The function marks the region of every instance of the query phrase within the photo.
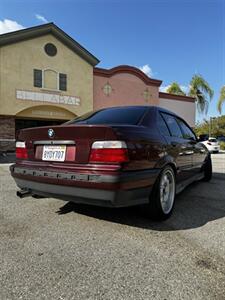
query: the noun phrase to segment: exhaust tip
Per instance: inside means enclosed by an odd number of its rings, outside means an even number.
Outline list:
[[[17,197],[21,198],[25,198],[26,197],[31,196],[31,192],[28,190],[21,190],[16,192]]]

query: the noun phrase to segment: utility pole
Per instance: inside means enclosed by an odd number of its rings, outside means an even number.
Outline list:
[[[209,124],[209,138],[211,136],[212,126],[212,121],[216,119],[216,117],[210,117]]]

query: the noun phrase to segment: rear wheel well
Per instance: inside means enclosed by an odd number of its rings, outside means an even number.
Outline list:
[[[175,178],[176,179],[177,174],[177,170],[175,164],[174,164],[170,162],[170,163],[165,164],[161,169],[154,184],[154,185],[157,184],[157,180],[160,176],[162,172],[166,167],[170,166],[174,172]]]
[[[176,192],[176,179],[175,181],[176,173],[176,168],[174,164],[172,163],[169,163],[165,164],[155,182],[150,195],[149,199],[148,210],[151,217],[155,220],[164,220],[168,218],[171,214],[174,206],[174,200]],[[168,202],[169,207],[165,206],[165,202]],[[167,176],[170,174],[170,182]],[[169,193],[168,196],[169,197],[165,196],[165,193]],[[165,181],[164,177],[166,177]],[[166,189],[164,188],[167,187]],[[166,197],[165,199],[163,198]]]
[[[175,178],[177,174],[177,169],[176,165],[172,160],[171,158],[167,158],[166,160],[165,158],[163,162],[161,162],[155,166],[155,168],[160,169],[159,175],[162,171],[162,170],[168,166],[170,166],[174,172]]]
[[[164,168],[167,166],[169,166],[173,169],[175,177],[177,175],[177,171],[176,167],[173,163],[169,163],[165,165]]]

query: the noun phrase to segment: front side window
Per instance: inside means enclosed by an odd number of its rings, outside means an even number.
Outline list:
[[[180,128],[174,116],[171,115],[166,113],[162,113],[162,115],[169,129],[172,136],[174,137],[183,138],[183,136]]]

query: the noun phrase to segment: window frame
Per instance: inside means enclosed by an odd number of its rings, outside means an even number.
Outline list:
[[[45,44],[44,47],[45,54],[49,56],[49,57],[53,57],[57,55],[58,50],[56,46],[54,46],[56,45],[50,42],[49,42]],[[49,50],[52,51],[50,50],[54,50],[54,53],[49,52]],[[52,47],[52,49],[49,49],[49,47]]]
[[[127,125],[138,125],[142,123],[143,118],[145,118],[145,117],[148,112],[148,108],[147,108],[143,106],[143,111],[141,115],[138,117],[136,122],[131,124],[131,123],[105,122],[107,123],[101,122],[102,123],[96,122],[97,123],[93,122],[88,123],[88,120],[93,117],[97,114],[108,110],[112,110],[116,109],[121,110],[125,110],[127,111],[125,107],[117,107],[103,108],[99,110],[93,111],[91,111],[67,122],[64,124],[84,124],[97,125],[95,124],[105,125],[110,124],[110,125],[114,124]]]
[[[61,91],[67,91],[67,74],[63,73],[58,73],[58,89]],[[62,89],[61,82],[63,76],[65,80],[65,83],[62,84],[65,84],[65,89]]]
[[[176,117],[176,120],[180,120],[180,121],[184,123],[184,124],[191,132],[194,136],[195,137],[195,141],[197,141],[197,139],[196,135],[192,129],[187,123],[186,121],[179,117]],[[191,138],[185,138],[184,133],[184,132],[178,121],[177,121],[178,125],[180,128],[183,135],[183,138],[186,140],[194,140],[190,137]]]
[[[33,71],[33,86],[38,88],[42,88],[43,86],[43,71],[40,69],[38,69],[34,68]],[[41,78],[39,79],[38,80],[36,76],[38,76],[41,75]],[[36,83],[39,82],[40,82],[40,85]]]
[[[167,129],[169,135],[165,135],[171,137],[172,135],[167,123],[166,122],[163,116],[161,111],[158,111],[157,118],[157,126],[159,131],[161,135],[166,136],[164,135],[163,135],[158,125],[159,118],[161,118],[165,125]]]
[[[60,92],[65,92],[67,91],[68,81],[68,77],[66,73],[61,73],[51,68],[40,69],[34,68],[33,71],[33,86],[45,90]],[[52,71],[56,73],[57,87],[56,89],[47,88],[44,83],[45,81],[45,72],[48,71]],[[41,86],[39,86],[35,85],[35,71],[40,71],[41,73]],[[65,83],[66,88],[64,89],[60,89],[60,74],[65,75],[66,81],[66,85]]]
[[[170,113],[162,111],[160,111],[160,113],[164,121],[165,122],[170,134],[170,137],[183,139],[183,133],[176,119],[176,115],[174,115]],[[167,115],[174,118],[177,125],[181,132],[182,137],[181,135],[181,137],[177,136],[174,136],[171,131],[168,124],[167,123],[166,118],[165,120],[164,115]]]
[[[42,88],[48,90],[55,91],[59,91],[59,72],[55,71],[56,70],[49,68],[45,68],[47,69],[43,69],[42,72]],[[56,75],[57,84],[57,88],[55,89],[53,89],[45,87],[45,72],[47,71],[51,71],[55,73]]]

